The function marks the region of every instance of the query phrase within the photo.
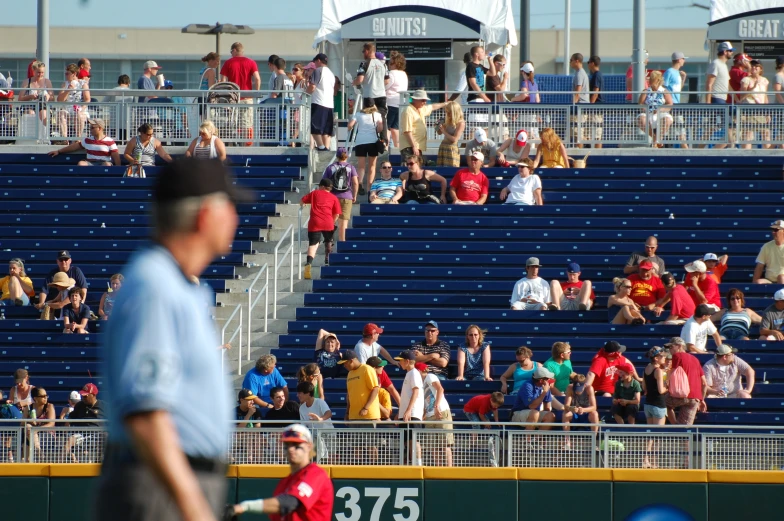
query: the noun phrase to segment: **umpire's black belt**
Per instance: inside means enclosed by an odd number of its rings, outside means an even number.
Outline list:
[[[142,464],[142,462],[133,450],[125,446],[112,444],[108,444],[105,451],[104,458],[104,464],[121,464],[125,465],[136,464]],[[186,454],[187,460],[193,471],[197,472],[216,473],[225,473],[226,467],[226,463],[219,459],[194,456]]]

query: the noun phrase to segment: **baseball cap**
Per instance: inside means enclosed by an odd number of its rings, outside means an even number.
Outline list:
[[[471,157],[475,158],[481,162],[484,161],[484,156],[481,151],[477,150],[475,150],[471,153]]]
[[[375,58],[382,61],[386,59],[385,56],[382,52],[375,52],[374,57],[375,55]]]
[[[774,293],[774,300],[779,301],[780,301],[784,300],[784,289],[780,289]]]
[[[58,253],[57,258],[58,260],[67,259],[71,259],[71,256],[68,250],[60,250]]]
[[[537,367],[534,371],[533,375],[533,379],[541,379],[548,378],[546,379],[554,378],[554,373],[547,369],[542,365],[537,365]]]
[[[419,371],[426,372],[428,371],[428,365],[423,362],[417,362],[415,365],[415,369]]]
[[[776,65],[776,67],[781,67],[779,66],[784,65],[784,56],[778,56],[775,61]]]
[[[527,259],[526,263],[526,267],[537,266],[541,267],[540,263],[539,258],[535,257],[531,257]]]
[[[527,63],[522,66],[520,70],[528,74],[533,73],[534,71],[534,67],[531,63]]]
[[[416,355],[414,351],[410,350],[403,350],[396,358],[395,356],[395,360],[414,360],[416,359]]]
[[[647,358],[652,359],[664,353],[665,353],[665,349],[663,347],[659,346],[653,346],[647,353]]]
[[[747,54],[743,53],[739,54],[737,54],[734,58],[735,63],[736,62],[745,61],[751,61],[751,57]]]
[[[487,134],[485,130],[481,128],[476,128],[474,132],[474,138],[477,142],[482,143],[486,142],[487,140]]]
[[[631,364],[627,363],[623,363],[616,366],[616,371],[621,371],[627,374],[633,374],[634,372],[634,368]]]
[[[239,391],[238,396],[238,401],[246,400],[250,400],[256,398],[256,396],[251,390],[244,388]]]
[[[342,352],[342,359],[337,362],[339,364],[344,364],[349,361],[352,360],[359,358],[355,352],[355,351],[349,349]]]
[[[384,367],[388,365],[388,362],[376,356],[372,356],[367,359],[366,364],[367,365],[371,367],[377,368],[380,367]]]
[[[700,273],[704,273],[708,270],[704,262],[699,260],[697,260],[685,266],[685,270],[690,273],[698,272]]]
[[[439,329],[438,323],[434,320],[432,320],[428,322],[427,321],[426,326],[431,326],[436,329]]]
[[[344,155],[348,155],[348,152],[346,148],[344,147],[338,147],[336,150],[336,156],[339,157]]]
[[[328,64],[328,59],[327,55],[323,53],[319,53],[314,57],[312,61],[314,62],[318,60],[325,64]]]
[[[516,140],[516,144],[520,146],[525,146],[527,143],[528,135],[526,131],[525,130],[521,130],[517,132],[515,140]]]
[[[364,326],[363,331],[363,336],[370,336],[376,333],[382,334],[384,330],[377,325],[373,323],[369,323]]]
[[[718,261],[718,256],[714,253],[706,253],[703,258],[703,261]]]
[[[673,52],[671,58],[672,61],[680,59],[687,59],[689,58],[683,54],[685,53],[681,52]]]
[[[726,344],[722,344],[716,348],[716,355],[719,356],[738,352],[738,350],[730,345]]]
[[[773,229],[779,230],[784,229],[784,220],[778,220],[771,223],[770,227]]]
[[[170,80],[165,80],[164,83],[164,88],[173,88],[173,82]]]
[[[69,396],[69,400],[75,401],[79,401],[81,400],[81,396],[79,392],[80,391],[72,391]]]
[[[685,346],[686,344],[685,340],[683,338],[679,337],[670,337],[672,338],[668,342],[663,345],[667,347],[674,345],[681,345]]]
[[[622,353],[626,351],[626,346],[622,345],[616,341],[608,341],[604,346],[604,351],[608,353]]]
[[[569,263],[567,266],[567,272],[570,273],[577,273],[581,272],[581,268],[579,264],[572,262],[574,263]]]
[[[92,383],[87,383],[79,392],[79,394],[83,396],[88,394],[97,395],[99,392],[98,388]]]
[[[159,66],[155,61],[151,60],[144,62],[143,69],[160,69],[163,68]]]
[[[718,46],[718,52],[730,51],[734,51],[735,49],[729,41],[724,41],[726,42],[721,42]]]
[[[302,70],[315,70],[317,67],[314,62],[310,62],[302,68],[304,69]]]
[[[94,118],[96,119],[88,119],[88,124],[92,126],[98,126],[104,129],[106,128],[106,126],[104,120],[99,118]]]
[[[192,197],[199,197],[217,193],[224,193],[235,203],[255,201],[255,194],[250,190],[237,186],[233,175],[219,160],[207,160],[191,158],[180,158],[164,166],[155,183],[154,198],[155,203],[176,201]]]
[[[642,269],[649,270],[653,268],[653,263],[647,260],[643,260],[643,261],[639,263],[639,268]]]
[[[694,317],[698,318],[706,316],[709,316],[713,314],[713,312],[710,307],[706,304],[700,304],[696,309],[694,313]]]
[[[284,443],[288,442],[291,443],[313,443],[312,435],[309,429],[300,424],[294,424],[287,427],[283,432],[280,439]]]

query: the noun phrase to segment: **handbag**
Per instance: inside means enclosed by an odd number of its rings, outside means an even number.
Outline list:
[[[142,165],[130,165],[125,169],[124,177],[129,177],[146,178],[146,174]]]
[[[381,133],[377,133],[377,139],[378,137],[376,144],[377,153],[380,155],[385,153],[386,152],[387,144],[385,139],[383,138]],[[375,113],[373,120],[375,124]]]

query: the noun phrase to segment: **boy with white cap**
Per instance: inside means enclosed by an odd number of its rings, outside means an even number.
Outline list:
[[[707,268],[707,275],[719,284],[721,283],[721,279],[728,268],[728,255],[717,256],[715,253],[706,253],[702,260],[705,264]]]
[[[784,340],[784,334],[782,331],[782,325],[784,325],[784,289],[779,289],[774,295],[774,303],[764,310],[762,317],[762,321],[760,325],[760,340],[780,341]]]

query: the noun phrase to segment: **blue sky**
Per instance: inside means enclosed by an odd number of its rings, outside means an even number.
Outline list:
[[[63,26],[144,27],[181,27],[191,23],[213,23],[217,21],[250,25],[256,28],[315,28],[319,26],[321,0],[294,0],[279,2],[272,0],[231,0],[225,5],[234,7],[216,12],[215,6],[222,4],[213,0],[134,0],[129,1],[109,0],[51,0],[51,25]],[[647,28],[705,28],[709,18],[709,11],[692,7],[693,0],[647,0],[646,22]],[[532,28],[564,28],[564,2],[560,0],[532,0]],[[632,24],[632,0],[600,0],[600,28],[629,28]],[[36,25],[36,0],[13,1],[13,9],[5,9],[0,25]],[[572,0],[572,28],[589,28],[590,0]],[[513,0],[515,16],[519,16],[519,0]],[[696,0],[707,6],[710,0]],[[297,5],[293,16],[292,5]]]

